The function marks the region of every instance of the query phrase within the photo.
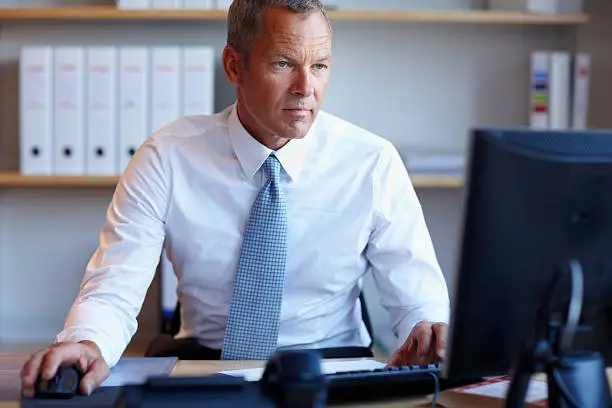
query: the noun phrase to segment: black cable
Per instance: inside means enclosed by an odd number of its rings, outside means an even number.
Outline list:
[[[428,372],[434,379],[435,386],[433,400],[432,398],[432,403],[431,407],[434,408],[437,406],[437,402],[439,395],[439,380],[437,375],[431,372]]]

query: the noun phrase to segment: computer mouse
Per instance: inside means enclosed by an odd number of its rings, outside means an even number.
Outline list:
[[[35,398],[62,399],[72,398],[79,393],[79,385],[82,378],[82,375],[75,365],[64,365],[59,367],[54,377],[50,380],[45,380],[40,375],[35,384]]]

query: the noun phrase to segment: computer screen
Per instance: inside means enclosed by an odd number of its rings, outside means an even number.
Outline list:
[[[581,323],[591,331],[580,331],[573,340],[572,348],[601,351],[608,364],[612,363],[612,199],[612,132],[594,131],[539,131],[527,129],[479,129],[472,132],[466,179],[463,226],[455,287],[451,290],[452,308],[445,376],[451,378],[507,374],[520,357],[522,346],[535,336],[537,312],[548,302],[548,294],[557,272],[572,259],[579,261],[584,277],[584,293]],[[571,280],[564,277],[562,292],[569,294]],[[564,305],[567,298],[561,298],[558,305]]]

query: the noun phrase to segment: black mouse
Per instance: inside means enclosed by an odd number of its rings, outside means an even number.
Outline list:
[[[40,375],[35,384],[35,397],[38,398],[61,399],[71,398],[79,393],[79,385],[83,376],[78,369],[73,365],[65,365],[59,367],[54,377],[50,380],[45,380]]]

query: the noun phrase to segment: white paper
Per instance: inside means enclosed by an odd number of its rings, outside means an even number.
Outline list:
[[[365,370],[373,370],[385,367],[386,364],[370,359],[358,359],[360,360],[338,361],[323,361],[321,368],[323,373],[326,374],[341,372]],[[239,377],[243,377],[248,381],[258,381],[263,374],[264,368],[255,368],[251,369],[222,371],[219,373]]]
[[[150,358],[138,357],[123,357],[111,370],[111,375],[103,382],[101,386],[122,386],[130,384],[142,384],[146,381],[148,377],[155,376],[165,376],[170,375],[178,359],[174,357]]]
[[[495,382],[472,388],[462,391],[465,393],[480,395],[498,398],[505,398],[509,385],[509,380],[505,380],[507,381]],[[526,398],[526,402],[530,403],[545,399],[548,397],[548,390],[547,383],[542,381],[531,380],[529,384]]]

